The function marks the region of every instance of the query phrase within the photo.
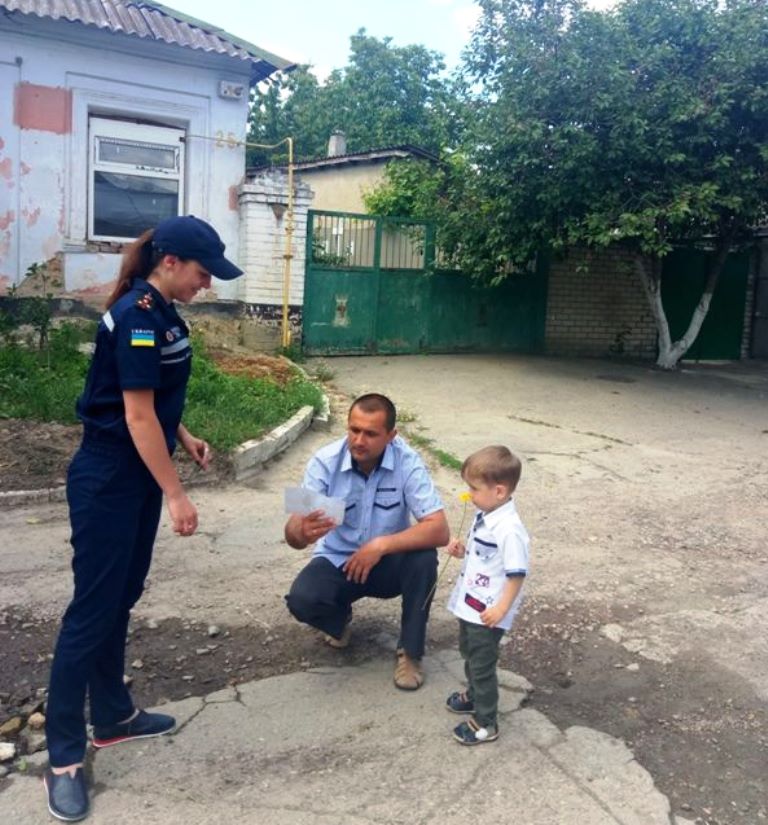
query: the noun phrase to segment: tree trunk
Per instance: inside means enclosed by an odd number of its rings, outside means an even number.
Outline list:
[[[679,361],[696,340],[711,303],[712,296],[730,248],[730,239],[723,239],[718,242],[715,254],[710,264],[704,289],[684,335],[676,341],[672,341],[668,323],[662,301],[661,285],[662,258],[648,258],[637,256],[635,266],[644,288],[657,330],[659,352],[656,365],[663,369],[671,370],[676,368]]]

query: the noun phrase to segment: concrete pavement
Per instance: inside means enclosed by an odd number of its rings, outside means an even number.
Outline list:
[[[443,701],[461,680],[462,663],[454,652],[444,651],[429,658],[427,683],[415,693],[399,692],[391,683],[391,662],[379,660],[353,668],[321,668],[263,680],[162,706],[178,718],[179,730],[172,736],[123,744],[91,754],[89,765],[95,788],[89,821],[96,825],[210,825],[223,822],[268,825],[350,825],[434,823],[457,825],[478,820],[525,825],[670,825],[669,804],[622,742],[588,728],[573,727],[561,732],[540,713],[520,706],[526,694],[526,681],[507,672],[501,673],[501,737],[497,742],[469,748],[453,743],[449,731],[461,718],[442,709]],[[0,798],[1,821],[18,825],[36,825],[47,820],[41,779],[17,774],[7,781]]]

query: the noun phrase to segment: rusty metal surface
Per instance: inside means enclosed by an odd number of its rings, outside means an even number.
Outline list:
[[[0,9],[43,18],[61,19],[107,30],[111,32],[151,39],[185,47],[225,55],[255,64],[260,64],[258,73],[262,78],[275,70],[290,68],[292,63],[207,23],[185,15],[161,4],[126,0],[0,0]]]

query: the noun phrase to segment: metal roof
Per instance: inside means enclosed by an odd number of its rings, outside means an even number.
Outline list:
[[[292,62],[268,52],[213,25],[189,16],[163,5],[137,0],[0,0],[0,9],[43,18],[59,19],[107,30],[111,32],[150,39],[184,47],[228,56],[252,63],[252,81],[257,82],[277,70],[286,70],[295,66]]]
[[[416,157],[439,163],[439,157],[433,153],[416,146],[405,144],[403,145],[382,147],[360,152],[348,153],[341,155],[327,156],[295,161],[294,168],[307,170],[311,169],[386,160],[398,158]]]
[[[330,156],[294,161],[293,168],[298,171],[312,171],[316,169],[328,168],[374,162],[388,161],[396,158],[403,159],[410,157],[422,158],[433,163],[440,163],[440,158],[430,151],[408,144],[398,146],[384,147],[365,151],[334,156]],[[246,174],[252,176],[269,169],[288,169],[286,164],[247,167]]]

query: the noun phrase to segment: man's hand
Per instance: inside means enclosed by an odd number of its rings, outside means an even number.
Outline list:
[[[380,560],[385,553],[385,549],[382,538],[378,537],[373,539],[358,549],[343,566],[343,570],[347,576],[347,580],[362,584],[366,582],[371,570]]]
[[[334,520],[326,516],[323,510],[315,510],[306,515],[301,518],[301,530],[306,544],[311,544],[316,542],[332,530],[337,526]]]
[[[497,604],[488,608],[480,614],[481,620],[485,626],[492,628],[496,626],[503,618],[507,612],[508,608],[505,609],[504,604]]]
[[[466,550],[465,545],[460,539],[452,539],[445,548],[447,553],[451,556],[458,558],[463,558]]]

